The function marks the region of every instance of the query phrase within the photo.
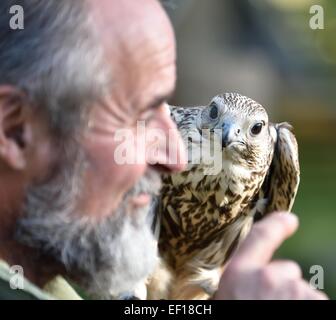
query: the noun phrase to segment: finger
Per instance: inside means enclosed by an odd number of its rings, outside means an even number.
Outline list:
[[[259,267],[264,265],[270,261],[275,251],[282,243],[286,239],[294,233],[298,226],[298,220],[296,216],[290,213],[273,213],[254,225],[250,233],[236,254],[231,263],[243,267]]]
[[[268,265],[262,268],[259,272],[262,284],[267,287],[271,287],[288,280],[295,280],[301,279],[302,275],[301,269],[299,265],[293,261],[285,260],[278,260],[272,262]]]
[[[292,280],[285,280],[272,287],[266,288],[263,291],[264,294],[262,298],[269,300],[275,300],[273,299],[280,300],[326,300],[327,296],[319,291],[310,287],[308,283],[302,279],[298,280],[298,279]]]
[[[300,285],[303,293],[302,295],[302,299],[307,300],[329,300],[328,296],[323,292],[317,289],[313,288],[304,280],[302,280]]]
[[[328,298],[325,294],[318,290],[311,287],[305,280],[301,279],[302,280],[295,280],[287,282],[287,285],[282,286],[283,292],[282,296],[284,299],[297,300],[327,300]]]

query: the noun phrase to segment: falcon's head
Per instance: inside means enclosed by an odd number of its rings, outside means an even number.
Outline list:
[[[273,146],[276,139],[276,131],[273,125],[269,124],[268,115],[264,108],[258,103],[247,97],[234,93],[228,93],[215,96],[208,106],[202,110],[197,119],[197,128],[201,134],[203,139],[210,140],[211,137],[220,142],[223,154],[223,159],[241,165],[255,168],[256,164],[263,166],[268,163],[273,151]]]

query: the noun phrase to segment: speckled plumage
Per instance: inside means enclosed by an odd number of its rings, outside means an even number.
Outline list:
[[[171,107],[171,114],[188,146],[189,164],[187,170],[178,174],[166,175],[157,208],[160,219],[160,228],[159,249],[162,260],[157,274],[166,274],[164,285],[162,277],[153,275],[153,280],[148,287],[149,298],[190,299],[207,299],[217,288],[219,279],[227,261],[236,248],[248,233],[255,218],[276,210],[291,210],[299,183],[299,168],[297,143],[288,123],[278,124],[269,123],[266,111],[260,104],[246,97],[233,93],[216,96],[207,107],[193,107],[189,108]],[[205,146],[212,139],[221,142],[220,152],[221,170],[215,174],[209,174],[209,163],[206,155],[198,156],[201,145]],[[261,133],[254,135],[255,129],[262,123]],[[199,163],[190,163],[196,159]],[[215,147],[210,147],[216,153]]]

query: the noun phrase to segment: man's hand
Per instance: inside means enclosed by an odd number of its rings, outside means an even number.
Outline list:
[[[218,290],[213,299],[322,299],[328,299],[325,294],[312,288],[302,277],[300,267],[293,261],[284,260],[270,261],[275,251],[282,243],[286,239],[294,233],[298,226],[298,220],[295,215],[287,213],[276,213],[267,217],[254,225],[251,232],[230,262],[222,276]]]

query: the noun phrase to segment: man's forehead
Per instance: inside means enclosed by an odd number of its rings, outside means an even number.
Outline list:
[[[125,51],[134,49],[142,44],[146,40],[155,40],[157,41],[146,41],[153,45],[165,47],[169,46],[175,46],[174,32],[170,22],[160,3],[156,0],[144,0],[140,1],[128,0],[119,1],[121,0],[87,0],[94,24],[97,29],[98,37],[100,37],[104,44],[110,47],[111,50],[125,49]],[[171,54],[175,54],[175,50],[171,50]]]
[[[154,104],[159,100],[168,95],[173,91],[175,84],[175,44],[174,33],[170,22],[160,3],[156,0],[144,0],[140,1],[128,0],[103,0],[97,1],[89,0],[92,10],[92,16],[97,28],[99,40],[103,48],[107,64],[105,68],[111,68],[112,76],[118,74],[117,81],[112,81],[115,89],[117,85],[119,89],[114,91],[115,100],[120,95],[130,100],[135,100],[135,104],[144,107]]]

